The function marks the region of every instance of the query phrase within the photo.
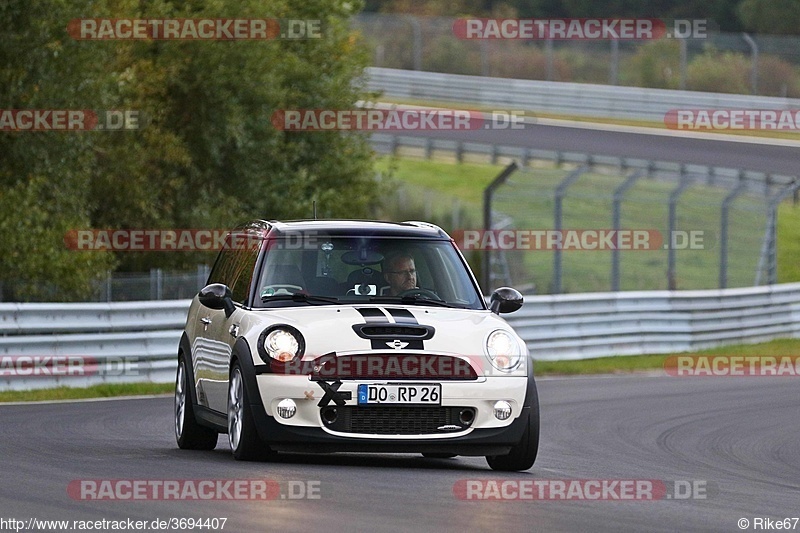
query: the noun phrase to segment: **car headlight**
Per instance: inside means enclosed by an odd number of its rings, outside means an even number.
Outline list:
[[[521,352],[520,347],[516,339],[509,332],[502,330],[496,330],[489,335],[486,342],[486,349],[491,362],[496,368],[502,371],[510,371],[516,368],[520,364],[521,358]]]
[[[304,343],[302,335],[296,329],[289,326],[278,326],[265,330],[261,335],[259,341],[259,351],[261,355],[280,362],[288,362],[297,357],[303,355]]]

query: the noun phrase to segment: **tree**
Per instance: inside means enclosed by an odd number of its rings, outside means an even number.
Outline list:
[[[773,34],[786,34],[795,35],[800,32],[800,2],[796,0],[743,0],[739,3],[737,11],[746,30],[758,33]]]
[[[0,32],[0,73],[2,108],[122,109],[139,111],[145,125],[138,131],[68,133],[0,132],[0,181],[7,193],[0,198],[0,227],[12,230],[53,228],[44,255],[54,257],[65,250],[58,232],[76,228],[227,228],[251,218],[291,218],[311,216],[311,200],[318,200],[320,215],[357,217],[369,214],[384,192],[373,180],[372,153],[363,133],[282,132],[270,120],[276,110],[302,108],[352,108],[364,95],[362,73],[367,59],[356,37],[349,31],[348,20],[358,6],[356,2],[312,0],[301,4],[283,0],[266,3],[254,0],[168,2],[143,0],[52,0],[38,3],[11,0],[0,5],[0,16],[9,21]],[[82,18],[272,18],[322,21],[322,39],[262,41],[76,41],[66,34],[67,20]],[[184,267],[214,259],[207,254],[111,254],[70,252],[60,266],[45,261],[34,269],[34,249],[0,260],[5,281],[58,281],[55,270],[70,267],[86,285],[118,261],[124,270],[142,270],[153,267]],[[41,194],[58,199],[29,208]],[[4,233],[1,244],[12,245],[11,236]]]

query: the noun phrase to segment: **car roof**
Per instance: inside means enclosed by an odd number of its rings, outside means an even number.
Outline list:
[[[438,226],[425,222],[414,221],[398,222],[367,220],[321,219],[313,220],[293,220],[289,221],[263,220],[255,220],[237,227],[231,233],[236,233],[256,231],[263,232],[263,235],[278,236],[291,234],[295,232],[317,232],[331,236],[360,236],[417,238],[421,239],[450,240],[449,235]]]

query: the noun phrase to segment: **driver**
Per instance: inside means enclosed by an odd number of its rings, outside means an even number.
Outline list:
[[[391,255],[389,255],[384,262],[383,268],[384,278],[389,285],[389,294],[394,297],[403,292],[417,287],[417,276],[414,259],[411,255],[405,252],[402,252]]]

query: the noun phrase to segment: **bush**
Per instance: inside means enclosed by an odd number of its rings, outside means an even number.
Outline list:
[[[748,58],[739,53],[725,52],[720,52],[710,49],[696,57],[689,63],[687,71],[687,89],[697,91],[740,94],[750,94],[749,80],[750,62]]]

